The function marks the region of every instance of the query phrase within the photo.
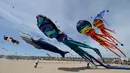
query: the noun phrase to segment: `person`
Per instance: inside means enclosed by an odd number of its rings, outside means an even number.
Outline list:
[[[34,68],[35,67],[36,69],[39,62],[38,58],[37,60],[36,58],[35,64]]]
[[[90,68],[89,63],[87,63],[87,68]]]

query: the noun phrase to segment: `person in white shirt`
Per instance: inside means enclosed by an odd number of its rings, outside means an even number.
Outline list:
[[[35,66],[34,66],[36,69],[39,62],[39,60],[37,58],[35,61]]]

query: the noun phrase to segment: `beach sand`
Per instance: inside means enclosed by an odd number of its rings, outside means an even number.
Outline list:
[[[42,60],[38,61],[40,62],[38,66],[38,68],[34,68],[34,64],[35,64],[33,60],[14,60],[0,59],[0,73],[130,73],[130,70],[118,70],[110,69],[106,69],[102,67],[95,68],[89,69],[86,68],[87,64],[88,63],[82,62],[83,63],[71,61],[42,61],[44,60],[40,61]]]

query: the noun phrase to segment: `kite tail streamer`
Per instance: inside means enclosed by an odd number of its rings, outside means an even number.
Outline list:
[[[122,43],[118,41],[116,38],[114,38],[112,35],[105,30],[103,29],[100,29],[103,34],[107,35],[108,38],[110,38],[113,42],[114,43],[116,44],[118,43],[122,45]],[[116,42],[118,42],[116,43]],[[116,42],[115,41],[116,41]]]
[[[108,38],[112,40],[113,43],[117,44],[113,39],[113,37],[108,33],[106,33],[108,32],[103,29],[100,29],[103,34],[104,32],[105,36],[106,34]],[[116,40],[119,44],[121,42],[119,42]]]
[[[100,49],[94,48],[86,44],[78,42],[73,40],[69,40],[71,43],[76,44],[81,47],[82,47],[94,50],[101,59],[104,63],[104,60],[99,50]]]
[[[105,42],[107,43],[106,46],[111,48],[116,49],[126,57],[126,55],[117,47],[113,44],[108,41]],[[107,44],[108,44],[108,45],[107,46]]]
[[[97,66],[96,65],[91,58],[89,53],[88,53],[80,48],[74,43],[73,43],[69,40],[65,40],[62,42],[73,50],[79,55],[86,60],[88,60],[93,66]]]
[[[121,58],[121,56],[119,55],[107,46],[103,46],[107,48],[116,55]]]
[[[113,30],[111,30],[109,29],[104,27],[104,29],[113,33],[115,34],[117,33]]]
[[[115,52],[110,49],[116,49],[126,57],[126,56],[120,49],[110,42],[102,39],[99,40],[104,41],[104,44],[103,44],[98,40],[100,39],[95,40],[100,43],[101,43],[102,46],[106,46],[108,49],[114,53],[115,53]],[[120,57],[119,54],[118,56]],[[118,54],[116,54],[116,55],[117,55]]]
[[[110,46],[107,44],[106,44],[105,40],[104,42],[102,41],[103,42],[99,41],[99,38],[92,37],[93,39],[99,43],[101,43],[99,44],[106,48],[110,50],[112,52],[119,57],[120,57],[118,54],[109,48]]]
[[[103,67],[108,69],[130,70],[130,68],[127,67],[119,67],[119,66],[107,66],[92,56],[90,55],[91,59],[95,60],[96,62],[100,64],[99,66],[103,66]],[[98,65],[97,66],[98,66]]]
[[[79,51],[73,50],[84,59],[87,61],[87,59],[92,66],[96,66],[96,65],[93,61],[88,55],[88,53],[87,53],[78,47],[76,48],[80,50]]]
[[[84,33],[88,36],[89,36],[99,43],[101,45],[105,47],[115,54],[119,57],[120,57],[118,54],[111,50],[113,47],[113,49],[117,49],[119,51],[126,57],[126,55],[118,48],[112,43],[109,41],[104,38],[106,37],[103,37],[100,35],[94,32],[96,31],[93,29],[92,29],[88,32],[90,33]]]

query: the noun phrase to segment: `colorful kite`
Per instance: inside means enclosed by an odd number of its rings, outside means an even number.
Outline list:
[[[105,10],[101,12],[95,17],[95,18],[93,22],[93,25],[97,28],[101,30],[99,31],[103,32],[101,33],[110,39],[114,44],[118,45],[118,43],[121,44],[122,47],[124,45],[121,43],[108,32],[110,32],[114,33],[116,32],[105,27],[104,23],[102,22],[105,22],[107,24],[105,20],[103,18],[105,11]]]
[[[100,52],[97,48],[94,48],[88,45],[75,41],[67,36],[66,34],[59,30],[56,26],[50,19],[45,16],[41,15],[39,15],[35,18],[37,18],[37,25],[38,27],[47,37],[52,38],[56,38],[57,40],[58,41],[63,43],[69,47],[73,50],[79,55],[86,60],[90,61],[91,64],[95,66],[96,66],[96,65],[92,59],[91,60],[91,55],[85,51],[80,48],[81,47],[91,49],[95,51],[101,58],[103,61],[104,61]]]
[[[4,34],[4,40],[9,41],[18,45],[20,42],[11,37],[5,36]]]
[[[114,44],[108,39],[105,37],[105,35],[100,34],[96,33],[94,29],[92,27],[91,23],[89,21],[85,20],[80,20],[77,24],[77,28],[78,32],[79,32],[88,36],[89,36],[96,41],[101,45],[106,48],[108,49],[119,57],[122,57],[115,52],[114,51],[115,49],[119,50],[126,58],[126,55]]]
[[[59,49],[53,45],[46,42],[41,38],[39,39],[32,37],[28,34],[24,33],[20,33],[20,35],[24,41],[31,45],[33,45],[35,48],[40,49],[46,50],[56,53],[60,54],[62,57],[65,57],[65,53],[66,54],[70,52],[66,52]]]

